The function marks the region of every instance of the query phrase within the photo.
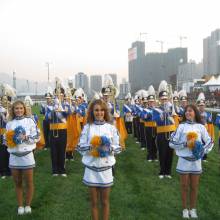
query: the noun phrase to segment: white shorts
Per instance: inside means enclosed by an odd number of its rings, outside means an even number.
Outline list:
[[[176,169],[177,172],[181,174],[201,174],[202,172],[202,170],[201,159],[194,161],[190,161],[181,157],[179,157]]]
[[[113,185],[113,179],[112,168],[108,169],[107,170],[98,172],[90,169],[87,167],[85,167],[85,171],[83,179],[83,183],[88,186],[99,187],[109,187]]]
[[[34,168],[35,166],[35,161],[34,157],[33,152],[30,152],[30,153],[24,156],[18,156],[11,154],[10,153],[9,164],[9,168],[20,169],[27,169]]]

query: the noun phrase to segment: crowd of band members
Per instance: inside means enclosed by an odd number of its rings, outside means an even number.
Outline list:
[[[112,100],[112,87],[104,87],[102,90],[102,95],[93,99],[102,99],[106,104],[113,119],[112,123],[117,127],[118,119],[123,117],[127,133],[135,138],[136,143],[140,145],[141,150],[147,149],[146,160],[150,162],[159,160],[160,168],[158,174],[160,179],[167,178],[172,179],[171,172],[173,157],[173,152],[175,148],[169,147],[172,134],[175,133],[184,116],[187,104],[187,95],[184,90],[171,94],[168,85],[166,81],[162,81],[159,87],[157,95],[152,85],[147,91],[143,90],[138,91],[133,100],[130,93],[125,97],[125,101],[122,108],[122,114],[118,105],[115,101],[115,96]],[[65,160],[74,160],[74,153],[80,138],[80,134],[83,128],[86,123],[86,119],[88,104],[86,100],[86,95],[82,89],[75,90],[73,95],[68,95],[62,87],[57,94],[56,90],[53,95],[50,91],[45,94],[46,103],[41,106],[40,114],[43,114],[43,131],[41,134],[45,147],[50,149],[52,169],[52,175],[67,177],[65,166]],[[0,113],[1,137],[0,142],[1,146],[0,151],[0,174],[3,179],[11,174],[9,167],[9,153],[4,141],[4,134],[8,120],[8,115],[11,97],[3,95],[1,99]],[[213,122],[212,114],[205,110],[205,99],[204,94],[200,94],[196,102],[203,124],[206,128],[210,137],[214,140],[214,123],[220,130],[220,115],[217,113],[215,122]],[[37,132],[40,133],[39,117],[31,112],[31,100],[27,99],[25,102],[27,114],[37,125]],[[78,134],[73,141],[71,138],[73,130],[68,131],[69,127],[77,129]],[[121,130],[119,134],[124,137],[120,144],[121,146],[126,136],[121,134],[126,132]],[[75,117],[76,120],[71,122],[70,117]],[[203,158],[203,161],[207,161],[206,153]]]

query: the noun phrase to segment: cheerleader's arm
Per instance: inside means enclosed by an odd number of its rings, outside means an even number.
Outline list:
[[[121,151],[121,146],[119,144],[119,135],[118,131],[114,126],[113,128],[113,140],[111,146],[112,153],[117,154],[119,154]]]
[[[81,134],[79,142],[76,150],[82,155],[84,155],[88,154],[89,150],[90,152],[91,147],[89,143],[88,142],[89,129],[89,125],[87,125],[89,124],[85,125]]]
[[[172,133],[171,136],[169,144],[169,147],[175,149],[175,150],[179,150],[185,148],[187,146],[186,142],[184,142],[180,141],[181,137],[183,134],[182,130],[182,126],[180,125],[175,132]]]
[[[214,143],[212,139],[208,133],[206,128],[204,127],[206,126],[202,126],[202,131],[201,133],[203,142],[205,143],[203,147],[204,148],[204,152],[205,154],[209,153],[212,149],[214,145]]]

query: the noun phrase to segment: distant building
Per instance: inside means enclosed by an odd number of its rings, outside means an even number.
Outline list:
[[[119,86],[120,94],[119,92],[119,97],[120,99],[124,99],[124,98],[130,91],[130,83],[125,81],[123,81]]]
[[[79,73],[75,75],[75,87],[76,89],[81,88],[82,88],[87,95],[89,92],[89,83],[88,76],[85,74],[81,72],[79,72]]]
[[[183,89],[183,85],[187,83],[195,81],[193,80],[196,79],[200,79],[203,75],[203,65],[202,63],[196,64],[196,62],[194,61],[190,61],[189,63],[183,64],[179,66],[178,71],[177,77],[176,80],[177,90]]]
[[[100,75],[91,75],[90,78],[90,94],[93,95],[94,95],[94,91],[99,92],[101,91],[102,87],[102,76]]]
[[[212,32],[211,31],[211,36],[209,36],[203,40],[203,58],[204,70],[204,74],[209,75],[211,75],[220,74],[220,29],[218,29]]]
[[[173,81],[178,73],[178,69],[179,65],[187,63],[187,48],[176,48],[170,49],[165,53],[149,53],[145,54],[145,43],[138,41],[133,43],[132,42],[132,47],[128,50],[129,70],[129,80],[131,88],[132,93],[140,89],[146,89],[152,84],[157,88],[161,80],[165,80],[171,83],[171,78]]]
[[[117,88],[117,74],[107,74],[110,75],[113,81],[115,87],[116,86]]]

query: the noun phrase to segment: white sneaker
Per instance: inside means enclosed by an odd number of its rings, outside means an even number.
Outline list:
[[[18,207],[18,215],[23,215],[24,213],[24,207]]]
[[[2,176],[1,179],[6,179],[6,176]]]
[[[27,214],[31,214],[32,211],[30,206],[26,206],[24,209],[24,212]]]
[[[154,162],[158,162],[157,158],[156,160],[155,158]]]
[[[54,177],[58,176],[58,174],[52,174],[53,178]]]
[[[146,149],[142,147],[141,150],[144,151]]]
[[[189,220],[189,213],[188,209],[184,209],[182,212],[182,217],[184,218],[188,218]]]
[[[152,162],[151,158],[150,160],[149,158],[148,162]]]
[[[165,175],[166,178],[171,179],[172,179],[172,176],[170,175]]]
[[[189,211],[191,218],[198,218],[197,212],[196,209],[192,209]]]
[[[61,174],[62,177],[67,177],[67,174],[63,173],[65,174]]]
[[[159,179],[163,179],[164,177],[164,175],[159,175]]]
[[[137,144],[141,143],[137,141],[136,141]]]

